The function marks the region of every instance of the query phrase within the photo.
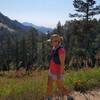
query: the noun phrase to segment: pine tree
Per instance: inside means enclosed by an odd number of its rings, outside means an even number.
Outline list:
[[[37,58],[37,45],[38,39],[37,38],[38,34],[36,30],[35,31],[33,27],[30,31],[31,35],[31,58],[32,62],[36,62]]]
[[[73,3],[75,10],[77,13],[73,14],[70,14],[70,17],[76,17],[81,18],[79,17],[84,18],[88,21],[90,19],[92,19],[90,18],[96,15],[100,14],[100,5],[96,5],[96,1],[94,0],[74,0]]]
[[[57,26],[56,30],[55,28],[52,34],[58,34],[62,36],[64,35],[63,32],[63,28],[60,21],[59,21],[57,25]]]
[[[94,16],[100,14],[100,5],[96,5],[96,1],[94,0],[74,0],[73,3],[76,13],[74,14],[70,14],[70,18],[71,17],[83,18],[83,23],[80,23],[80,26],[82,26],[82,32],[84,36],[83,41],[84,43],[82,44],[85,44],[85,48],[88,53],[90,52],[90,47],[91,49],[92,41],[91,43],[92,39],[89,37],[92,37],[94,35],[90,33],[93,33],[91,29],[93,28],[91,24],[91,21]]]
[[[23,39],[22,37],[20,48],[22,49],[20,49],[20,53],[21,57],[20,55],[21,59],[22,63],[23,63],[23,67],[26,67],[27,61],[27,52],[26,43],[26,39],[23,35]]]
[[[15,59],[16,69],[18,67],[19,61],[19,42],[17,36],[15,36]]]
[[[91,27],[89,26],[91,26],[89,22],[89,20],[90,20],[96,15],[100,14],[100,5],[96,5],[96,1],[94,0],[74,0],[73,3],[75,10],[77,13],[73,14],[69,14],[71,18],[72,17],[75,17],[82,18],[86,21],[84,25],[84,29],[82,29],[86,31],[83,31],[87,34],[88,34]]]

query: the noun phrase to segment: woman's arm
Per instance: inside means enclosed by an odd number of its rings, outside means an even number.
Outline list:
[[[58,53],[59,53],[60,65],[60,74],[59,72],[57,78],[58,76],[58,80],[59,79],[62,73],[63,74],[64,74],[64,70],[65,60],[65,50],[62,48],[61,48]]]
[[[60,63],[61,71],[60,69],[60,74],[64,74],[64,70],[65,62],[65,51],[62,47],[61,50],[59,54]]]

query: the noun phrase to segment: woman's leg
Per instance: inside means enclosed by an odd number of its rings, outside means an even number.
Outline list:
[[[48,82],[47,86],[48,84],[47,88],[48,98],[50,98],[52,97],[52,91],[53,85],[53,81],[49,75],[48,77]],[[51,99],[47,99],[49,100]]]
[[[56,83],[58,88],[61,93],[64,93],[62,94],[68,96],[70,93],[70,91],[64,87],[64,83],[63,80],[56,80]]]
[[[61,95],[66,95],[67,96],[67,100],[74,100],[73,96],[70,96],[71,92],[67,89],[64,87],[64,83],[63,80],[56,80],[56,83],[58,87],[61,92],[59,92],[63,94]]]

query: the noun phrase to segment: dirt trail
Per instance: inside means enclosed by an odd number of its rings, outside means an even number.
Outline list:
[[[100,100],[100,89],[98,90],[88,91],[87,94],[81,94],[78,92],[73,92],[72,95],[73,96],[75,100]],[[66,98],[68,97],[64,96],[64,98],[60,98],[58,99],[58,97],[53,97],[53,100],[67,100]]]
[[[96,91],[91,91],[86,94],[81,94],[77,92],[74,92],[73,97],[74,95],[75,100],[100,100],[100,89],[99,91],[95,90]]]

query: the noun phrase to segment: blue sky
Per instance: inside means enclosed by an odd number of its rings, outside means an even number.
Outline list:
[[[53,28],[57,26],[55,25],[59,22],[57,21],[61,21],[62,24],[64,24],[66,20],[70,20],[69,15],[69,13],[73,13],[74,11],[73,4],[73,0],[0,0],[0,12],[1,12],[7,16],[14,20],[15,19],[21,22],[28,22],[32,23],[36,25],[43,26],[51,27]],[[100,4],[100,0],[97,0],[97,3]]]

